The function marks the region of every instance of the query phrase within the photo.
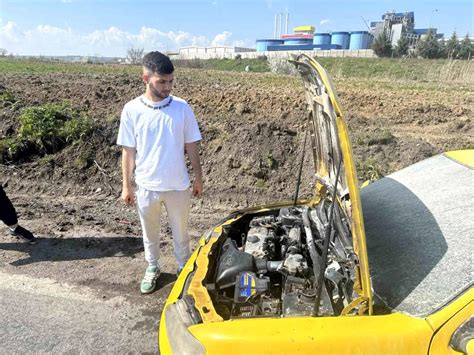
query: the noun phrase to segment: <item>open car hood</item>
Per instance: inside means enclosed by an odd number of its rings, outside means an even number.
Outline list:
[[[346,219],[351,228],[352,242],[355,253],[358,259],[357,281],[354,288],[360,296],[358,302],[366,302],[371,313],[371,287],[365,233],[358,182],[352,154],[352,150],[347,127],[332,81],[325,69],[317,61],[304,54],[294,57],[289,61],[294,64],[301,75],[305,88],[305,94],[308,106],[308,132],[312,147],[315,170],[316,184],[315,199],[319,199],[328,194],[332,195],[335,185],[337,200],[345,216],[339,216]]]
[[[348,132],[333,86],[326,72],[316,61],[305,55],[300,55],[292,60],[302,77],[306,91],[306,97],[309,104],[306,137],[310,137],[314,158],[316,189],[314,197],[310,200],[269,205],[237,211],[208,232],[201,240],[200,247],[187,264],[185,272],[189,273],[183,293],[190,297],[203,323],[264,315],[289,317],[323,315],[372,314],[372,297],[360,196]],[[329,266],[327,257],[330,249],[331,261]],[[249,291],[244,297],[240,294]]]

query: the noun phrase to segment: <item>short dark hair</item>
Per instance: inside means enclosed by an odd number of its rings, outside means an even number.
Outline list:
[[[153,51],[146,54],[143,58],[143,67],[154,73],[165,74],[172,74],[174,71],[174,67],[169,57],[162,53],[157,51]]]

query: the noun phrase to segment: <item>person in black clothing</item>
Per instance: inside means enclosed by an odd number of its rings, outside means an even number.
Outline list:
[[[2,186],[0,184],[0,218],[8,227],[10,231],[10,234],[23,240],[27,242],[34,242],[35,238],[33,234],[29,231],[23,227],[18,224],[18,220],[17,216],[16,211],[10,200],[6,194]]]

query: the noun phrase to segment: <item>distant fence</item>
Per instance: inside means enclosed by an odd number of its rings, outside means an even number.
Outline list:
[[[288,51],[277,51],[255,52],[201,52],[197,51],[195,52],[189,51],[185,53],[183,52],[171,55],[171,59],[235,59],[237,56],[243,59],[255,59],[264,56],[268,58],[276,57],[279,58],[287,58],[289,54],[299,54],[304,53],[314,57],[350,57],[373,58],[377,57],[372,49],[367,49],[363,50],[310,50]]]

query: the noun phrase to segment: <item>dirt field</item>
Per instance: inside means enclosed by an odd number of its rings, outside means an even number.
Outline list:
[[[166,296],[172,286],[176,264],[172,252],[172,242],[168,225],[164,222],[162,244],[164,273],[157,292],[148,296],[139,295],[139,282],[145,267],[139,222],[135,210],[124,207],[119,199],[121,186],[120,150],[115,144],[121,109],[127,101],[142,93],[143,86],[139,78],[129,74],[72,74],[46,73],[33,75],[19,74],[0,74],[0,94],[8,90],[18,100],[15,106],[5,104],[0,109],[0,135],[5,138],[16,133],[21,107],[70,100],[74,108],[88,112],[98,124],[93,135],[84,142],[68,146],[54,155],[43,156],[31,155],[13,162],[5,161],[0,166],[0,178],[19,213],[21,223],[33,230],[40,241],[35,245],[18,244],[5,232],[0,233],[0,271],[51,279],[76,286],[89,286],[105,299],[121,296],[132,302],[150,307],[150,318],[158,320]],[[174,94],[187,100],[194,109],[203,134],[202,159],[205,182],[204,198],[193,200],[190,231],[195,245],[202,233],[233,209],[278,200],[291,199],[294,193],[299,162],[303,146],[305,105],[299,78],[266,74],[246,73],[242,74],[182,69],[176,72],[177,80]],[[342,80],[336,80],[335,84],[347,119],[360,180],[380,177],[442,151],[474,146],[473,116],[474,103],[472,87],[455,84]],[[301,196],[311,193],[311,152],[307,150]]]

